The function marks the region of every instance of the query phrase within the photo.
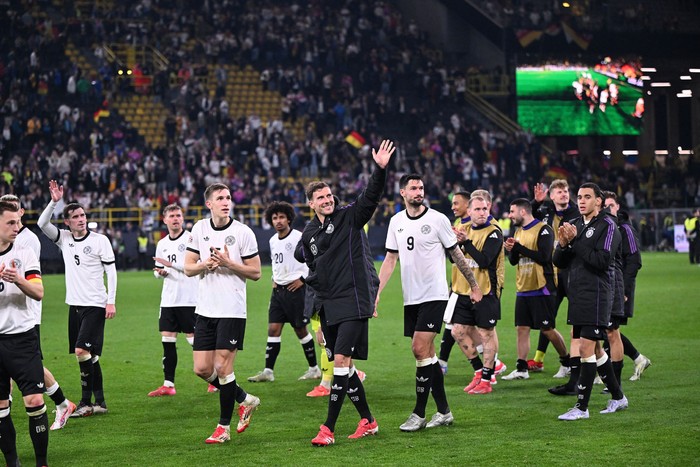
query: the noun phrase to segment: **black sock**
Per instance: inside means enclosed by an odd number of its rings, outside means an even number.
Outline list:
[[[617,380],[617,381],[621,388],[621,376],[622,370],[624,366],[624,361],[620,360],[622,361],[613,361],[612,363],[613,371]]]
[[[56,391],[49,396],[54,403],[55,405],[59,405],[65,401],[65,396],[62,390],[59,385]]]
[[[94,384],[94,365],[91,359],[89,359],[82,362],[79,362],[82,392],[81,402],[90,406],[92,402],[92,395]]]
[[[426,365],[428,366],[416,367],[416,404],[413,413],[424,419],[428,397],[429,397],[432,385],[433,373],[432,365]]]
[[[570,361],[571,359],[569,354],[567,353],[565,356],[561,357],[562,356],[559,357],[560,363],[560,365],[566,367],[570,367],[571,363]]]
[[[103,377],[99,360],[93,363],[93,369],[94,374],[93,383],[93,391],[95,398],[95,403],[98,404],[105,402],[103,383]]]
[[[550,342],[549,338],[542,332],[540,330],[538,341],[538,345],[537,350],[543,353],[543,354],[546,353],[548,346]]]
[[[266,350],[265,367],[270,369],[274,369],[275,364],[281,348],[281,342],[271,342],[267,341]]]
[[[35,453],[36,465],[41,466],[48,465],[47,458],[49,439],[49,423],[45,404],[35,407],[27,407],[26,411],[29,417],[29,431]]]
[[[517,371],[524,372],[522,371],[527,372],[528,370],[528,364],[526,360],[521,359],[517,359],[516,363],[516,367]]]
[[[472,359],[468,359],[473,368],[475,372],[483,369],[483,363],[480,357],[478,355],[474,358]]]
[[[639,357],[640,353],[638,351],[632,343],[626,336],[621,333],[620,335],[623,344],[624,354],[633,360]]]
[[[236,383],[236,387],[235,398],[236,402],[240,404],[244,401],[247,396],[247,392],[244,390]]]
[[[317,366],[317,361],[315,349],[315,344],[313,338],[307,342],[301,345],[308,363],[309,367],[313,367]]]
[[[365,418],[371,423],[373,420],[366,398],[364,387],[356,371],[349,377],[347,395],[354,405],[361,418]]]
[[[441,342],[440,346],[439,359],[443,361],[447,362],[452,349],[455,343],[454,337],[452,336],[451,329],[445,328]]]
[[[0,417],[0,448],[5,458],[6,464],[9,466],[13,466],[17,463],[16,438],[16,431],[8,408],[8,414],[4,417]]]
[[[576,407],[583,411],[587,411],[596,371],[596,363],[581,363],[580,376],[578,382],[578,400]]]
[[[604,383],[609,390],[612,398],[617,400],[622,399],[623,395],[621,388],[617,379],[615,376],[614,371],[611,360],[608,358],[604,364],[597,367],[597,371],[601,378]]]
[[[343,375],[334,375],[332,382],[329,400],[327,418],[324,424],[331,432],[334,432],[335,425],[343,404],[347,391],[349,378],[347,374]]]
[[[485,367],[482,369],[482,373],[481,380],[484,381],[488,381],[490,384],[491,378],[494,372],[494,369],[492,368]]]
[[[431,388],[432,395],[437,407],[438,412],[445,414],[450,411],[446,396],[446,393],[444,383],[444,376],[438,362],[435,362],[432,366],[433,370],[432,389]]]
[[[220,385],[219,391],[220,405],[220,413],[219,424],[226,426],[230,425],[235,403],[235,398],[237,385],[235,380],[228,383]]]
[[[580,375],[580,370],[581,360],[578,356],[576,357],[570,357],[570,367],[571,371],[570,373],[569,380],[566,384],[567,387],[571,389],[575,389]]]
[[[175,375],[178,359],[176,347],[176,342],[162,342],[163,348],[163,363],[164,379],[173,383],[175,382]]]

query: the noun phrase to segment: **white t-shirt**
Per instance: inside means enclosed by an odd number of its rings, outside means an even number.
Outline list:
[[[32,330],[37,323],[33,312],[28,306],[28,297],[13,283],[0,281],[0,334],[16,334]],[[0,264],[5,264],[7,268],[13,261],[20,274],[28,279],[41,276],[39,260],[31,249],[12,244],[7,250],[0,252]]]
[[[200,315],[212,318],[247,318],[246,301],[246,280],[224,267],[220,267],[215,272],[206,271],[199,276],[199,281],[197,305],[195,312]],[[226,226],[218,228],[214,227],[212,219],[208,218],[199,221],[194,225],[187,250],[198,253],[201,261],[206,261],[210,256],[210,248],[217,248],[223,251],[225,244],[228,248],[229,256],[233,261],[240,263],[245,259],[249,259],[258,255],[258,248],[256,239],[252,230],[247,226],[234,219]]]
[[[272,264],[272,281],[280,285],[287,285],[301,277],[305,278],[308,274],[308,268],[306,264],[298,262],[294,256],[295,249],[302,235],[298,230],[292,229],[285,238],[279,239],[279,233],[272,236],[269,241]]]
[[[411,305],[440,300],[447,300],[449,292],[446,276],[446,260],[445,249],[457,245],[457,239],[452,229],[450,222],[446,216],[429,208],[416,218],[410,218],[405,210],[398,213],[391,218],[388,229],[386,241],[386,250],[393,252],[398,252],[401,269],[401,276],[404,305]]]
[[[184,274],[184,267],[186,250],[191,234],[184,229],[177,238],[173,239],[168,235],[160,240],[157,245],[155,257],[163,258],[171,262],[174,266],[165,268],[162,264],[156,262],[154,267],[167,269],[168,275],[164,277],[156,273],[156,277],[163,279],[160,307],[196,307],[199,281],[197,277],[189,277]]]
[[[37,258],[40,259],[41,255],[41,244],[37,235],[25,226],[23,226],[16,238],[14,244],[18,247],[28,248],[32,250]],[[42,302],[33,299],[27,296],[27,305],[35,317],[35,324],[37,325],[41,324],[42,310]]]
[[[71,306],[81,306],[106,307],[108,299],[107,292],[104,281],[105,265],[115,263],[115,256],[109,239],[104,235],[89,231],[86,236],[78,240],[75,239],[69,230],[61,229],[56,243],[62,252],[65,266],[66,294],[66,303]],[[110,291],[111,295],[117,291]]]

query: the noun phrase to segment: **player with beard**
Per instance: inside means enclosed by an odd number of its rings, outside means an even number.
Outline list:
[[[407,208],[394,215],[390,220],[386,242],[387,253],[379,272],[379,293],[376,301],[389,280],[400,257],[401,261],[401,276],[404,305],[404,336],[412,338],[412,351],[416,361],[416,377],[415,381],[416,401],[413,411],[407,420],[400,426],[400,430],[410,432],[452,423],[454,419],[447,402],[444,385],[444,377],[435,353],[434,338],[440,330],[449,294],[446,277],[445,250],[449,252],[456,265],[467,280],[471,289],[471,299],[478,303],[482,298],[482,292],[458,244],[457,238],[446,216],[424,205],[424,186],[421,176],[416,174],[405,174],[399,181],[400,193]],[[437,413],[426,423],[425,412],[428,399],[431,393],[437,405]]]
[[[517,348],[518,358],[515,371],[501,379],[508,380],[529,378],[528,365],[526,360],[530,344],[530,328],[539,329],[553,344],[560,356],[561,367],[569,367],[569,357],[563,337],[556,329],[555,320],[556,316],[555,307],[556,288],[552,263],[552,255],[555,235],[551,226],[533,217],[531,203],[522,197],[511,202],[509,215],[513,226],[517,227],[512,237],[506,240],[505,249],[510,252],[510,263],[516,266],[516,288],[515,323],[517,330]]]
[[[534,217],[541,220],[551,226],[554,231],[556,244],[559,226],[564,222],[571,222],[580,215],[575,203],[571,202],[568,182],[563,179],[557,179],[552,181],[548,189],[545,184],[537,184],[534,188],[534,199],[532,203],[532,212]],[[570,367],[561,366],[553,378],[564,378],[571,373],[570,380],[562,391],[567,392],[575,391],[575,383],[578,377],[579,365],[578,349],[577,342],[572,339],[569,349],[571,354]],[[533,359],[528,361],[528,371],[533,372],[539,372],[543,370],[545,353],[550,341],[544,333],[540,332],[538,340],[538,345]],[[555,318],[562,301],[567,295],[568,270],[555,267],[554,272],[556,281]]]

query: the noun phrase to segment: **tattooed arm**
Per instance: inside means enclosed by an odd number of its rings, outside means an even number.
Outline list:
[[[470,295],[473,302],[478,302],[482,300],[483,295],[473,274],[467,263],[466,259],[460,248],[459,249],[456,245],[448,250],[454,263],[466,279],[469,284],[471,289],[471,293]]]

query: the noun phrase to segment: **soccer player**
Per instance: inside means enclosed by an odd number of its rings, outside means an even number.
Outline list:
[[[470,300],[471,288],[456,266],[452,266],[452,289],[458,296],[452,320],[454,324],[452,332],[460,347],[475,371],[474,378],[463,390],[470,394],[486,394],[492,392],[492,381],[495,377],[494,368],[498,352],[498,337],[495,327],[501,316],[500,297],[503,283],[499,282],[498,265],[503,262],[503,237],[499,227],[488,222],[489,215],[488,202],[482,197],[474,197],[469,200],[469,213],[471,222],[467,228],[455,227],[456,236],[483,295],[482,301],[475,303]],[[474,340],[469,335],[478,332],[483,348],[484,361],[479,357]]]
[[[211,218],[199,220],[193,227],[186,254],[184,272],[188,277],[199,276],[199,280],[194,341],[194,370],[196,375],[219,388],[220,415],[218,424],[212,435],[205,440],[208,445],[230,441],[230,424],[235,403],[239,403],[237,432],[241,433],[249,426],[252,415],[260,403],[260,398],[246,393],[236,382],[234,362],[238,350],[243,350],[247,313],[246,280],[259,280],[261,276],[261,265],[256,238],[249,227],[230,217],[232,213],[232,200],[230,190],[225,184],[215,183],[208,186],[204,193],[205,205],[211,212]]]
[[[39,337],[35,330],[36,318],[29,306],[27,298],[39,301],[43,298],[44,292],[41,276],[39,259],[30,248],[26,248],[13,244],[19,232],[21,224],[19,211],[15,203],[0,201],[0,447],[8,466],[20,465],[16,445],[16,433],[10,410],[10,380],[13,379],[22,393],[24,405],[29,419],[29,431],[35,454],[37,466],[47,465],[47,458],[49,435],[49,424],[43,397],[45,390],[44,374],[39,347]]]
[[[301,232],[290,228],[295,216],[293,205],[286,202],[273,202],[267,208],[264,214],[266,220],[277,232],[269,240],[272,263],[272,293],[269,306],[268,334],[265,358],[265,368],[254,376],[247,378],[251,382],[259,382],[274,381],[274,367],[281,348],[281,334],[285,322],[290,323],[300,342],[309,367],[299,380],[321,379],[321,372],[317,364],[313,338],[307,329],[308,318],[304,316],[306,288],[304,281],[309,272],[306,264],[298,261],[294,256],[295,249],[301,237]]]
[[[605,207],[609,209],[611,214],[617,218],[618,228],[621,235],[621,250],[622,272],[624,291],[624,316],[620,321],[620,325],[627,325],[628,319],[633,316],[634,308],[634,297],[636,285],[636,277],[641,266],[641,254],[638,247],[639,243],[636,232],[630,222],[628,214],[620,208],[615,192],[605,191]],[[633,374],[629,381],[635,381],[640,379],[643,372],[651,365],[651,361],[639,352],[632,343],[624,334],[620,333],[624,353],[634,361],[635,366]],[[616,374],[621,383],[620,375],[616,369]],[[620,365],[620,374],[622,369]]]
[[[361,417],[356,430],[349,438],[354,439],[376,434],[378,430],[378,425],[369,408],[363,384],[353,364],[354,359],[366,360],[368,352],[368,320],[373,314],[379,281],[374,265],[364,227],[376,210],[386,183],[386,169],[395,148],[391,141],[383,140],[378,150],[372,149],[372,156],[377,166],[370,177],[367,186],[354,203],[340,207],[330,188],[325,182],[315,181],[308,184],[306,192],[309,206],[316,214],[306,226],[302,234],[303,255],[310,270],[307,282],[315,291],[314,309],[318,311],[321,320],[323,339],[328,356],[334,363],[333,378],[329,400],[327,416],[318,433],[311,441],[313,446],[326,446],[335,443],[334,428],[346,395],[350,398]]]
[[[189,277],[184,273],[184,266],[186,251],[191,234],[183,227],[184,219],[182,208],[176,204],[169,204],[163,210],[163,221],[167,228],[169,235],[159,240],[156,248],[155,265],[153,269],[155,277],[164,280],[161,295],[159,322],[159,328],[163,349],[163,363],[164,381],[163,385],[149,393],[148,397],[171,396],[176,395],[175,382],[175,375],[178,359],[176,345],[178,332],[185,333],[187,342],[192,345],[194,341],[195,309],[197,301],[197,294],[198,282],[197,278]]]
[[[403,431],[411,431],[451,424],[454,418],[449,408],[444,387],[444,377],[435,353],[434,338],[439,333],[448,297],[445,248],[447,249],[461,273],[466,277],[472,291],[471,299],[478,303],[483,296],[466,259],[458,247],[457,238],[446,216],[424,205],[424,186],[421,176],[416,174],[404,174],[399,181],[400,192],[406,208],[393,216],[389,224],[386,242],[386,256],[381,266],[379,276],[380,281],[377,299],[394,271],[397,261],[401,258],[401,275],[404,304],[404,336],[412,338],[412,349],[416,362],[416,401],[412,414],[399,428]],[[437,405],[437,413],[426,423],[425,412],[428,399],[431,393]]]
[[[506,239],[505,248],[510,253],[509,258],[511,264],[516,266],[516,289],[515,322],[517,333],[517,348],[518,358],[515,370],[501,379],[508,380],[529,379],[527,357],[530,345],[530,329],[540,329],[552,342],[559,354],[562,367],[569,367],[569,357],[563,337],[555,328],[555,302],[556,290],[552,258],[555,234],[551,226],[533,217],[531,204],[527,199],[519,198],[511,202],[509,215],[513,226],[517,227],[512,238]]]
[[[469,192],[460,191],[453,194],[451,209],[455,216],[453,226],[456,227],[470,222],[470,218],[468,212],[468,208],[470,196]],[[440,348],[438,358],[438,362],[444,375],[448,373],[448,362],[451,351],[455,343],[455,340],[452,334],[453,324],[450,322],[445,324],[445,329],[440,344]]]
[[[556,244],[559,226],[564,222],[571,222],[580,215],[575,203],[571,202],[568,182],[563,179],[557,179],[552,181],[548,189],[545,184],[536,184],[534,188],[534,199],[532,203],[532,212],[534,217],[541,220],[551,226],[554,231]],[[554,378],[564,378],[572,372],[569,383],[552,389],[557,390],[565,387],[564,392],[575,391],[575,383],[578,378],[579,365],[578,348],[577,341],[572,339],[570,347],[571,358],[569,367],[560,366],[559,370],[555,373]],[[541,372],[544,368],[544,357],[550,341],[546,335],[540,331],[537,350],[533,359],[528,361],[528,370],[532,372]],[[567,295],[568,273],[565,269],[555,268],[555,273],[557,289],[555,307],[555,317],[561,303]]]
[[[81,417],[108,413],[104,395],[102,370],[99,362],[103,347],[105,321],[115,317],[116,309],[117,274],[114,253],[109,239],[104,235],[88,230],[86,212],[82,205],[72,202],[67,204],[63,210],[63,219],[69,230],[60,230],[50,222],[56,205],[63,197],[64,189],[54,180],[50,180],[49,185],[51,200],[40,216],[38,224],[44,234],[58,246],[62,253],[65,267],[66,295],[66,302],[69,306],[69,351],[75,354],[79,365],[82,390],[81,400],[71,417]],[[107,290],[104,285],[105,274],[107,278]],[[91,402],[94,393],[94,404]]]
[[[54,423],[51,426],[51,430],[55,430],[63,428],[67,422],[69,417],[76,410],[76,405],[66,398],[60,386],[48,368],[44,367],[44,372],[46,391],[49,396],[56,405],[56,415]],[[30,248],[35,254],[37,258],[41,259],[41,245],[37,235],[21,223],[21,219],[24,214],[24,210],[21,206],[20,199],[14,195],[9,194],[0,197],[0,201],[10,202],[17,207],[20,217],[20,230],[14,242],[17,247],[23,247]],[[27,297],[27,305],[33,312],[36,319],[35,327],[38,337],[40,355],[44,358],[41,349],[40,327],[42,314],[42,301]]]
[[[568,320],[573,327],[573,337],[579,340],[581,368],[578,384],[578,401],[574,407],[557,418],[571,421],[589,417],[588,406],[596,369],[612,395],[607,406],[601,413],[613,413],[628,407],[628,401],[617,382],[610,360],[599,343],[606,335],[606,327],[610,319],[613,298],[610,271],[615,252],[621,240],[617,227],[611,218],[601,213],[603,194],[596,184],[588,182],[581,185],[578,191],[577,201],[581,216],[572,224],[565,222],[559,227],[558,242],[553,257],[553,263],[558,267],[568,267],[570,276]]]

